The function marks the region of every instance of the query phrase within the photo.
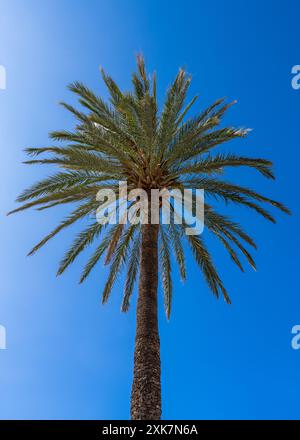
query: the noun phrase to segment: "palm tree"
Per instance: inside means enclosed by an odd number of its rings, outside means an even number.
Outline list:
[[[58,266],[58,275],[62,274],[66,269],[87,246],[95,242],[96,248],[83,270],[80,281],[84,281],[105,253],[105,264],[110,264],[110,271],[103,292],[102,302],[106,303],[119,273],[125,266],[127,271],[121,309],[128,311],[136,279],[139,274],[133,383],[131,401],[131,419],[161,419],[160,345],[157,310],[157,295],[159,271],[161,276],[166,316],[170,318],[172,299],[171,256],[172,250],[182,278],[186,278],[185,257],[183,242],[185,238],[211,290],[217,298],[221,295],[230,304],[230,299],[201,235],[185,235],[185,223],[177,224],[173,221],[169,224],[127,224],[102,225],[93,215],[98,207],[96,195],[100,189],[112,188],[120,199],[118,181],[127,181],[128,189],[142,188],[150,195],[151,189],[193,188],[204,189],[207,198],[216,201],[220,200],[246,206],[270,221],[275,222],[274,218],[263,206],[267,204],[289,214],[285,206],[248,188],[224,180],[220,174],[226,167],[251,167],[267,178],[274,179],[271,161],[259,158],[252,158],[226,153],[212,154],[214,148],[232,139],[245,137],[249,129],[219,127],[223,114],[233,103],[227,104],[221,98],[197,116],[187,118],[187,113],[197,99],[197,95],[185,106],[186,97],[191,79],[181,68],[168,90],[162,112],[158,111],[155,74],[150,77],[146,72],[143,57],[137,56],[137,72],[132,75],[133,92],[122,92],[112,78],[102,70],[102,76],[110,95],[109,104],[80,82],[73,83],[68,88],[79,97],[80,110],[63,102],[63,106],[75,116],[77,123],[73,131],[57,131],[50,133],[50,139],[64,143],[43,148],[29,148],[25,150],[30,157],[26,164],[53,164],[59,166],[62,170],[26,189],[17,199],[22,205],[10,212],[20,211],[33,207],[43,210],[62,204],[77,203],[72,213],[30,251],[29,255],[33,254],[57,234],[80,219],[87,218],[87,226],[76,238]],[[254,241],[237,222],[218,212],[212,205],[205,202],[205,227],[220,240],[236,265],[243,271],[240,254],[244,255],[249,264],[255,269],[255,262],[245,246],[256,248]]]

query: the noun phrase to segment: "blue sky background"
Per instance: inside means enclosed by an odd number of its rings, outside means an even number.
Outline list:
[[[230,174],[236,182],[250,185],[264,193],[285,202],[293,210],[293,218],[278,215],[278,225],[273,225],[243,209],[227,208],[256,238],[259,250],[256,256],[258,271],[239,272],[219,245],[209,239],[217,265],[234,302],[230,307],[212,296],[194,262],[188,257],[188,281],[182,286],[176,273],[173,311],[170,322],[166,321],[161,304],[160,319],[162,359],[163,415],[164,419],[299,418],[300,370],[300,352],[291,349],[291,327],[300,323],[299,260],[299,122],[300,92],[291,88],[291,67],[299,62],[299,1],[177,1],[151,0],[69,1],[0,0],[0,64],[5,66],[7,74],[7,90],[0,90],[1,200],[1,257],[0,323],[7,329],[7,350],[0,350],[0,418],[93,419],[120,419],[129,417],[129,400],[132,377],[135,318],[135,301],[128,315],[120,313],[122,282],[116,285],[108,305],[102,308],[100,297],[106,273],[101,263],[83,286],[77,285],[81,267],[88,257],[89,250],[60,279],[55,276],[57,264],[78,226],[56,238],[32,258],[25,257],[28,250],[66,214],[65,208],[41,213],[27,212],[11,217],[4,216],[14,206],[14,199],[20,191],[48,172],[45,168],[27,167],[20,162],[24,160],[23,147],[49,145],[47,134],[51,130],[72,127],[73,119],[57,104],[61,100],[73,101],[65,85],[78,79],[107,96],[98,71],[101,64],[124,88],[129,87],[131,73],[135,65],[134,55],[143,50],[150,71],[157,69],[159,99],[163,98],[165,89],[181,65],[193,75],[191,93],[201,94],[196,109],[201,109],[222,95],[239,102],[226,116],[226,123],[254,128],[249,138],[224,145],[220,150],[267,157],[275,162],[277,182],[266,181],[254,172],[241,170]]]

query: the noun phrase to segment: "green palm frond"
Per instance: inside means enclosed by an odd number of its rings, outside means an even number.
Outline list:
[[[236,235],[244,241],[255,249],[258,249],[254,241],[242,228],[238,223],[234,222],[226,216],[222,215],[218,213],[209,205],[205,203],[205,215],[204,217],[205,225],[215,225],[222,228],[223,230],[227,231]]]
[[[222,243],[228,252],[231,258],[234,262],[239,268],[243,273],[244,271],[243,267],[235,251],[231,246],[230,244],[222,235],[217,229],[212,229],[214,234],[215,234]]]
[[[108,247],[110,243],[111,235],[111,230],[109,230],[109,231],[105,237],[103,238],[101,242],[97,247],[85,266],[80,278],[80,283],[81,283],[87,278],[90,273],[94,268],[101,258],[104,253]]]
[[[78,220],[89,214],[93,211],[94,207],[94,202],[89,202],[85,204],[84,204],[79,207],[68,217],[63,221],[51,232],[45,237],[36,245],[32,248],[28,255],[32,255],[43,246],[52,238],[56,235],[63,229],[71,225],[77,221]]]
[[[177,172],[181,175],[184,174],[208,174],[217,172],[222,171],[224,167],[234,167],[245,166],[254,168],[258,171],[265,177],[274,179],[274,175],[271,169],[272,163],[268,160],[257,158],[253,158],[241,157],[231,154],[218,154],[218,155],[201,160],[189,165],[181,167]]]
[[[17,199],[18,202],[23,202],[27,200],[46,195],[58,192],[59,191],[64,191],[76,187],[76,188],[80,187],[84,191],[87,185],[94,184],[98,182],[109,180],[110,176],[108,175],[103,175],[90,171],[69,171],[55,174],[35,184],[21,193],[21,194]]]
[[[267,203],[276,208],[287,214],[290,214],[290,210],[280,202],[274,200],[264,196],[251,189],[238,185],[226,182],[219,179],[205,178],[190,179],[184,182],[186,188],[202,189],[213,194],[217,193],[226,197],[226,193],[233,194],[240,194],[245,195],[258,201]]]
[[[226,203],[231,202],[238,204],[243,205],[255,211],[267,220],[273,223],[277,223],[276,222],[275,218],[264,208],[260,205],[252,201],[248,198],[242,195],[237,192],[229,191],[224,191],[221,186],[215,185],[217,186],[211,187],[207,186],[202,188],[207,196],[213,196],[213,198],[219,198],[225,201]]]
[[[231,302],[227,292],[215,268],[210,255],[202,239],[199,237],[190,234],[187,238],[193,253],[196,261],[201,269],[210,288],[217,298],[219,297],[219,289],[223,295],[226,302],[230,304]]]
[[[184,103],[191,80],[191,78],[186,76],[185,70],[180,69],[173,83],[168,90],[158,129],[157,138],[157,146],[160,152],[159,157],[163,160],[167,147],[172,140],[177,128],[175,123],[180,116],[180,112]]]
[[[128,311],[130,305],[130,301],[137,276],[140,261],[141,239],[141,232],[139,232],[137,238],[135,239],[134,244],[130,252],[130,256],[127,268],[127,272],[124,290],[123,299],[122,303],[121,310],[125,312]]]
[[[61,275],[66,269],[84,249],[96,239],[100,233],[102,229],[103,225],[96,222],[88,226],[88,228],[80,232],[73,243],[71,247],[66,254],[63,259],[60,263],[57,273],[57,275]]]
[[[106,257],[105,261],[105,265],[109,264],[111,260],[111,259],[121,237],[122,233],[124,229],[124,225],[122,224],[118,224],[112,236],[109,247],[108,248]]]
[[[160,269],[163,289],[164,295],[164,305],[167,318],[168,320],[170,317],[172,302],[172,290],[171,267],[171,262],[169,246],[169,242],[167,234],[163,226],[161,226],[159,230],[160,234],[160,247],[159,251],[160,263]]]
[[[124,97],[123,93],[121,91],[116,83],[110,76],[106,74],[103,68],[100,69],[102,77],[105,83],[110,94],[110,98],[112,105],[117,107]]]
[[[174,253],[179,269],[182,281],[185,281],[186,277],[185,257],[183,248],[182,243],[182,231],[179,230],[174,223],[175,222],[170,222],[170,225],[168,225],[169,231],[169,237]]]
[[[111,263],[109,275],[103,292],[102,301],[103,303],[107,302],[109,296],[113,285],[115,281],[120,269],[125,262],[131,240],[133,236],[134,232],[137,227],[136,225],[131,225],[124,231],[117,247],[114,254],[112,263]]]

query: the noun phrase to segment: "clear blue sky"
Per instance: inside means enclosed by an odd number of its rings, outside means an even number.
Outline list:
[[[232,297],[233,305],[229,307],[211,295],[194,263],[189,259],[188,281],[182,286],[176,273],[173,313],[168,323],[160,306],[160,324],[162,353],[163,415],[164,419],[299,418],[300,370],[300,352],[291,349],[291,327],[300,323],[299,260],[299,124],[300,92],[291,88],[291,67],[300,63],[299,42],[299,2],[295,1],[163,1],[114,0],[108,1],[0,0],[0,64],[5,66],[7,74],[7,90],[0,90],[1,198],[1,260],[0,323],[7,329],[7,350],[0,350],[0,418],[112,418],[128,418],[134,347],[135,303],[128,314],[120,313],[121,283],[115,287],[109,305],[101,306],[100,295],[106,273],[101,264],[84,285],[78,286],[79,271],[88,254],[83,255],[60,279],[55,276],[58,261],[70,242],[77,227],[56,238],[32,258],[25,257],[28,250],[64,216],[65,209],[40,213],[33,211],[6,218],[5,213],[13,207],[15,197],[21,190],[46,173],[46,169],[22,166],[24,147],[49,145],[47,134],[51,130],[72,127],[73,119],[57,104],[61,100],[73,100],[65,86],[74,80],[81,80],[105,95],[99,72],[100,64],[124,87],[128,87],[136,53],[143,51],[150,70],[158,70],[159,99],[181,65],[193,75],[192,92],[200,94],[198,109],[223,96],[239,101],[226,117],[226,123],[254,128],[249,138],[226,145],[220,150],[267,157],[274,161],[277,178],[275,183],[266,181],[252,171],[231,173],[235,181],[247,184],[285,202],[293,210],[293,217],[278,216],[278,225],[272,225],[244,210],[227,208],[256,238],[259,250],[256,256],[258,271],[239,272],[219,245],[211,241],[217,266]]]

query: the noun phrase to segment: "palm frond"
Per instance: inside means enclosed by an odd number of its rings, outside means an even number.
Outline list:
[[[160,246],[159,253],[160,269],[163,289],[164,295],[164,302],[165,312],[168,320],[170,317],[172,302],[172,290],[171,267],[171,263],[169,246],[168,242],[168,238],[165,231],[162,225],[159,230],[160,234]]]
[[[229,304],[231,303],[230,299],[226,290],[215,268],[210,255],[202,239],[198,236],[188,235],[187,238],[191,248],[196,261],[201,269],[210,288],[214,294],[218,299],[219,295],[219,288],[224,296],[225,301]]]
[[[264,177],[275,179],[271,169],[273,163],[265,159],[255,158],[242,157],[231,154],[218,154],[218,155],[201,160],[189,165],[185,165],[176,172],[181,175],[184,174],[191,174],[198,173],[208,174],[216,172],[222,171],[224,167],[234,167],[245,166],[253,168],[260,172]]]
[[[58,192],[59,191],[64,191],[74,187],[78,188],[79,187],[83,192],[87,185],[92,184],[103,181],[107,180],[111,177],[108,175],[101,175],[101,173],[97,173],[90,171],[69,171],[55,174],[33,185],[29,188],[22,192],[20,196],[17,199],[18,202],[23,202],[27,200],[46,195]]]
[[[61,275],[66,269],[87,246],[92,243],[93,240],[97,238],[100,233],[102,229],[103,225],[95,222],[83,231],[82,231],[77,235],[76,239],[60,263],[57,273],[57,275]]]
[[[109,247],[108,248],[106,257],[105,261],[105,265],[109,264],[116,248],[120,238],[124,229],[124,224],[118,224],[112,236]]]
[[[52,238],[56,235],[63,229],[69,226],[74,223],[81,218],[82,218],[88,214],[93,210],[94,206],[93,202],[89,202],[80,206],[68,217],[63,221],[51,232],[45,237],[36,245],[32,248],[32,249],[28,254],[28,255],[32,255],[43,246]]]
[[[116,107],[118,106],[120,102],[123,98],[123,94],[116,83],[110,76],[106,74],[103,68],[100,69],[103,80],[105,83],[110,94],[110,98],[113,105]]]
[[[86,265],[85,266],[80,279],[80,284],[84,281],[101,258],[104,252],[105,252],[109,245],[111,240],[111,235],[117,227],[119,225],[115,225],[110,228],[109,229],[99,245],[98,245],[96,249],[89,259]]]
[[[165,152],[174,135],[176,131],[176,122],[178,118],[186,97],[187,92],[192,78],[186,76],[185,70],[180,69],[174,81],[168,90],[158,129],[157,138],[157,145],[159,149],[160,153],[160,159],[163,160]]]
[[[139,232],[135,240],[131,250],[128,264],[127,269],[127,273],[125,283],[123,298],[121,309],[124,312],[128,311],[130,305],[130,301],[137,276],[140,261],[141,241],[141,232]]]
[[[186,273],[185,260],[184,252],[182,244],[182,234],[173,222],[170,222],[169,226],[168,224],[169,230],[169,236],[174,253],[179,269],[182,281],[185,281],[186,277]]]
[[[223,181],[219,179],[207,178],[193,178],[184,182],[185,187],[195,189],[200,188],[212,193],[216,192],[220,194],[223,193],[225,198],[227,193],[236,194],[240,194],[248,196],[258,201],[267,203],[276,208],[287,214],[291,214],[290,210],[283,204],[277,201],[264,196],[249,188],[227,182]]]
[[[112,288],[120,269],[123,265],[126,259],[127,254],[130,242],[133,236],[134,232],[138,225],[131,225],[124,231],[117,247],[115,251],[112,263],[111,263],[109,275],[106,283],[104,289],[102,297],[102,303],[107,302],[109,296]]]

